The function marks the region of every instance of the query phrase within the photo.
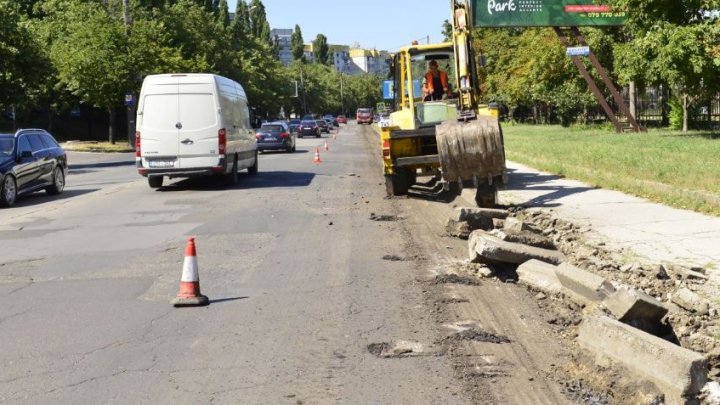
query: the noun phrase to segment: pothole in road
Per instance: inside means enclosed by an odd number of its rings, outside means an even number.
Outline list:
[[[400,341],[375,343],[369,344],[367,347],[368,352],[378,357],[385,358],[392,358],[407,357],[420,354],[424,351],[422,344],[417,342],[398,340]]]
[[[435,285],[442,284],[457,284],[478,286],[481,285],[480,281],[474,278],[463,276],[456,274],[441,274],[443,275],[438,275],[430,282]]]
[[[400,220],[401,218],[395,215],[388,215],[371,213],[369,219],[373,221],[385,221],[389,222],[396,221]]]
[[[381,258],[384,260],[389,261],[405,261],[406,259],[404,257],[396,255],[385,255]]]
[[[466,329],[446,337],[441,340],[440,343],[454,343],[464,341],[474,341],[500,344],[507,343],[511,343],[510,339],[502,335],[498,335],[490,332],[475,328],[471,329]]]

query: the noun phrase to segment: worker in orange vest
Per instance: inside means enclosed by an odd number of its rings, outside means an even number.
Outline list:
[[[438,64],[436,60],[431,60],[429,63],[429,69],[425,76],[425,100],[441,100],[444,94],[451,95],[448,83],[448,77],[446,72],[439,69]]]

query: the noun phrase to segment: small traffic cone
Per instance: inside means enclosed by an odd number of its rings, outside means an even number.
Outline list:
[[[327,140],[324,143],[324,149],[325,151],[329,151],[329,146]]]
[[[179,293],[172,303],[175,307],[186,306],[203,306],[209,303],[208,297],[201,294],[200,290],[198,268],[194,238],[190,237],[187,242],[185,251],[185,255]]]
[[[336,140],[337,138],[337,134],[335,133],[333,133],[333,140]]]
[[[316,147],[316,149],[314,157],[313,163],[317,164],[321,163],[320,155],[319,150],[320,149]]]

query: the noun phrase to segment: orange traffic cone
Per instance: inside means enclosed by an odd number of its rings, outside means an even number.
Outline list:
[[[327,140],[324,143],[324,149],[325,151],[329,151],[329,148]]]
[[[314,157],[313,163],[317,164],[321,163],[320,155],[319,150],[320,149],[316,147],[316,149]]]
[[[198,269],[194,237],[188,239],[186,246],[184,262],[180,285],[180,290],[177,296],[172,302],[175,307],[184,306],[203,306],[209,303],[208,297],[201,294],[200,290]]]

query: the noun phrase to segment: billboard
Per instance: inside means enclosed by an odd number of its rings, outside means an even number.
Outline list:
[[[623,25],[627,18],[627,12],[612,9],[609,5],[597,3],[593,0],[474,0],[473,5],[475,27],[518,27],[551,26],[565,27],[574,26],[614,26]]]

